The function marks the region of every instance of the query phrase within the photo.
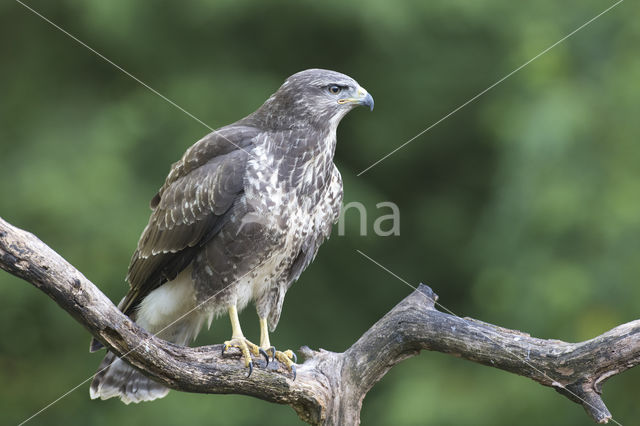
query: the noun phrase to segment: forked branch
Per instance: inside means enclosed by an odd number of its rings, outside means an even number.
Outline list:
[[[265,368],[256,368],[248,379],[243,363],[237,361],[233,352],[221,356],[221,345],[192,348],[178,346],[154,337],[122,314],[100,290],[64,259],[32,234],[14,227],[0,218],[0,268],[32,284],[47,294],[109,348],[145,374],[175,390],[202,393],[246,394],[271,402],[292,406],[303,420],[311,424],[334,425],[358,424],[363,399],[367,393],[395,364],[424,350],[438,351],[530,378],[545,386],[552,387],[571,400],[582,405],[597,423],[606,423],[612,417],[601,398],[602,386],[607,379],[640,363],[640,319],[621,325],[593,339],[579,343],[538,339],[517,331],[506,329],[476,320],[449,315],[435,309],[436,296],[429,287],[422,285],[385,315],[345,352],[315,351],[305,347],[300,350],[307,360],[298,368],[296,381],[276,361]]]

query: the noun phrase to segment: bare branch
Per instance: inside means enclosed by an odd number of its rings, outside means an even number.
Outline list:
[[[437,297],[429,287],[422,285],[375,324],[345,352],[314,351],[306,347],[301,350],[307,361],[299,366],[296,380],[292,381],[290,376],[276,361],[265,368],[260,365],[248,379],[243,364],[236,359],[237,354],[221,355],[221,345],[193,348],[177,346],[154,337],[121,313],[102,292],[64,259],[32,234],[14,227],[0,218],[0,267],[36,286],[47,294],[109,348],[147,375],[175,390],[203,393],[230,393],[248,395],[294,408],[302,420],[314,425],[359,424],[362,401],[369,390],[397,363],[424,350],[438,351],[530,378],[546,386],[552,387],[571,400],[582,405],[595,422],[606,423],[612,417],[601,398],[602,386],[607,379],[640,363],[640,320],[621,325],[593,339],[580,343],[538,339],[517,331],[505,329],[473,319],[456,317],[436,310],[434,304]]]

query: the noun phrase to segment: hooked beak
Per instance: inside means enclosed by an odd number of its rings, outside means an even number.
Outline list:
[[[364,88],[360,87],[358,87],[357,92],[359,99],[358,104],[360,105],[369,106],[371,112],[374,108],[374,100],[372,96]]]
[[[337,102],[341,104],[348,103],[354,103],[358,105],[368,106],[372,112],[374,108],[374,100],[372,96],[367,92],[367,90],[362,87],[358,86],[356,90],[356,97],[341,99]]]

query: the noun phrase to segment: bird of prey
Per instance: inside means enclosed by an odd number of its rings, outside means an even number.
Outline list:
[[[311,69],[294,74],[251,115],[207,135],[190,147],[179,161],[173,164],[165,182],[151,201],[152,213],[131,260],[127,276],[131,288],[117,307],[141,327],[163,339],[181,345],[190,344],[205,323],[209,325],[214,318],[228,311],[232,327],[232,338],[224,343],[224,348],[239,347],[250,375],[253,367],[252,356],[269,355],[289,368],[295,376],[294,353],[277,351],[270,343],[269,334],[278,324],[286,292],[311,262],[339,216],[343,192],[341,176],[333,161],[337,127],[341,119],[356,105],[375,106],[372,96],[349,76],[330,70]],[[125,403],[155,400],[165,396],[169,389],[148,378],[108,351],[91,384],[91,399],[118,397]],[[260,344],[256,345],[244,338],[237,313],[254,301],[260,324]],[[91,345],[92,352],[104,346],[94,339]]]

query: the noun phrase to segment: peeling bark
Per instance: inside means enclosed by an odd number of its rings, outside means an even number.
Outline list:
[[[597,423],[607,423],[612,417],[601,397],[602,387],[606,380],[640,363],[640,320],[623,324],[593,339],[579,343],[538,339],[521,332],[507,329],[473,319],[457,317],[435,310],[437,296],[429,287],[422,285],[377,322],[345,352],[338,353],[301,347],[301,354],[307,359],[299,366],[295,382],[284,367],[273,361],[266,369],[261,362],[248,379],[243,363],[238,362],[239,352],[231,350],[223,356],[220,345],[193,348],[174,345],[149,334],[120,312],[100,290],[64,259],[32,234],[14,227],[0,218],[0,268],[32,284],[47,294],[110,349],[147,375],[173,389],[187,392],[249,395],[268,401],[291,406],[302,420],[314,425],[359,425],[362,402],[368,391],[396,364],[425,350],[438,351],[530,378],[543,385],[551,387],[569,399],[581,405]]]

